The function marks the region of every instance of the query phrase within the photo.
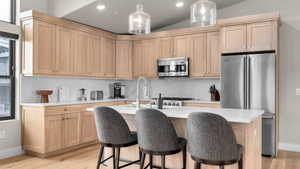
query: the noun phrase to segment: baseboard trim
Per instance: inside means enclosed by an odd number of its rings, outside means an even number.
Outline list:
[[[9,149],[0,150],[0,159],[3,159],[12,157],[24,154],[24,152],[21,146],[17,146],[19,147],[7,148]]]
[[[284,143],[279,143],[279,149],[282,150],[294,152],[300,152],[300,144],[296,144]]]

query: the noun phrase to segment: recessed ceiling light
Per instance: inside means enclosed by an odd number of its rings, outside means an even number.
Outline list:
[[[99,4],[95,7],[99,10],[103,10],[107,7],[103,4]]]
[[[176,7],[178,7],[179,8],[184,6],[184,2],[180,1],[176,2]]]

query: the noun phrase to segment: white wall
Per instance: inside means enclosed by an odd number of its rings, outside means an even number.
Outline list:
[[[300,145],[300,134],[299,130],[300,124],[299,122],[300,118],[300,96],[296,96],[295,91],[296,88],[300,88],[300,69],[299,65],[300,61],[300,52],[299,48],[300,40],[300,13],[299,11],[300,1],[294,0],[247,0],[245,1],[218,11],[219,18],[223,18],[247,15],[276,11],[280,12],[282,24],[280,31],[280,102],[280,142],[284,144],[295,145]],[[159,30],[187,27],[189,27],[189,20],[185,20],[181,22],[161,29]]]
[[[35,10],[40,12],[47,13],[49,12],[48,1],[49,0],[20,0],[20,4],[21,12],[29,10]]]

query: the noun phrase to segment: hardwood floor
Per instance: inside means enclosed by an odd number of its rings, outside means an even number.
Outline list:
[[[0,160],[0,169],[95,169],[96,162],[99,145],[89,147],[85,148],[58,156],[53,157],[45,159],[42,159],[25,155],[23,155],[7,159]],[[300,153],[289,152],[285,151],[280,151],[278,158],[263,158],[263,169],[300,169]],[[101,166],[101,169],[107,169],[109,168]]]

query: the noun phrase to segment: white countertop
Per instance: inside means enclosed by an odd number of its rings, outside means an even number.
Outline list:
[[[215,108],[195,107],[190,107],[185,106],[181,107],[166,107],[165,109],[159,110],[169,117],[174,118],[182,118],[186,119],[190,113],[197,112],[205,112],[217,114],[223,117],[228,121],[230,122],[241,123],[250,123],[256,119],[264,113],[264,111],[262,110],[254,110],[234,109]],[[118,106],[112,106],[110,107],[114,109],[122,114],[127,115],[135,115],[137,110],[137,108],[132,105],[120,105]],[[95,107],[92,107],[87,109],[87,111],[93,111]]]
[[[39,107],[56,106],[64,106],[71,105],[86,104],[101,103],[105,102],[122,101],[135,101],[131,99],[103,99],[105,100],[88,101],[73,101],[61,102],[43,103],[21,103],[21,106],[32,106]],[[215,102],[211,101],[201,100],[196,99],[194,100],[184,101],[184,103],[193,103],[213,104],[218,104],[221,102]],[[143,101],[150,101],[148,100],[140,100]]]

